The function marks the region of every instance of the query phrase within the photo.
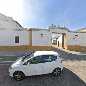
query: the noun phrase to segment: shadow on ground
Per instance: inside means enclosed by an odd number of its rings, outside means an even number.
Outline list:
[[[43,75],[35,76],[31,76],[27,77],[21,81],[17,81],[12,78],[9,76],[7,70],[8,72],[8,66],[6,66],[2,67],[4,66],[0,67],[0,86],[86,86],[86,83],[83,81],[76,75],[72,72],[66,68],[63,69],[63,71],[59,77],[56,77],[51,74]]]

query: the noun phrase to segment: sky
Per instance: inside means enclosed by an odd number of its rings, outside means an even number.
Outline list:
[[[36,27],[34,28],[47,28],[52,24],[57,25],[55,26],[60,25],[61,27],[64,26],[68,28],[70,29],[68,30],[74,30],[79,29],[85,27],[86,27],[86,0],[0,0],[0,13],[1,13],[7,16],[11,17],[15,20],[19,22],[23,27],[28,28],[32,27],[32,28]]]

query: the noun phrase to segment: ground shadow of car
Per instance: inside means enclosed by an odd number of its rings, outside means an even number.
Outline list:
[[[76,75],[71,71],[69,69],[65,68],[64,67],[63,71],[59,77],[54,76],[51,74],[42,75],[36,76],[31,76],[27,77],[21,81],[17,81],[12,78],[11,77],[7,75],[7,76],[4,81],[0,86],[86,86],[86,83],[83,81]]]

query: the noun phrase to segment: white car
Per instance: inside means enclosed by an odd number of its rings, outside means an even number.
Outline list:
[[[61,72],[63,68],[62,61],[62,60],[59,56],[57,52],[51,51],[36,51],[35,53],[25,56],[21,57],[15,62],[10,66],[9,71],[9,75],[15,79],[17,80],[21,80],[26,76],[38,75],[52,73],[56,76],[60,75]]]

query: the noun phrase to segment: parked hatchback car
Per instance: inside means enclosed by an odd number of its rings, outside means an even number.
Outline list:
[[[10,66],[9,71],[9,75],[15,79],[17,80],[21,80],[26,76],[38,75],[52,73],[56,76],[60,75],[61,72],[63,68],[62,61],[62,60],[59,56],[57,52],[51,51],[36,51],[35,53],[31,54],[21,57],[15,62]]]

